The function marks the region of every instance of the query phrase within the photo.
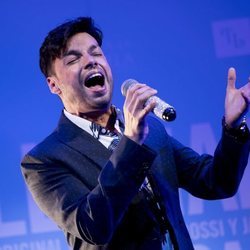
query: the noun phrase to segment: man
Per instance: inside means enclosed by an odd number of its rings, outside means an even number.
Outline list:
[[[148,114],[155,106],[154,101],[145,106],[146,100],[158,92],[144,84],[139,83],[129,87],[124,105],[124,116],[111,102],[113,83],[111,70],[101,48],[102,40],[101,31],[94,26],[91,18],[78,18],[61,25],[50,32],[40,48],[40,67],[47,80],[51,92],[59,96],[62,101],[64,108],[56,130],[27,154],[22,161],[22,171],[26,182],[35,200],[43,212],[49,216],[64,231],[69,245],[74,249],[143,250],[174,249],[189,250],[193,247],[180,210],[178,188],[183,188],[199,198],[216,199],[230,197],[236,192],[246,166],[250,147],[249,132],[243,118],[247,111],[250,99],[250,82],[240,89],[235,89],[235,69],[229,69],[222,137],[213,156],[207,155],[199,155],[191,149],[182,145],[167,134],[161,122]]]

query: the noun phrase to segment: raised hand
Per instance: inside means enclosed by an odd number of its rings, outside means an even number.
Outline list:
[[[235,127],[239,126],[240,122],[242,121],[243,117],[247,112],[249,107],[250,101],[250,79],[249,79],[247,84],[242,87],[238,89],[235,87],[236,79],[236,72],[234,68],[229,68],[228,73],[228,79],[226,92],[225,105],[225,121],[229,127]]]

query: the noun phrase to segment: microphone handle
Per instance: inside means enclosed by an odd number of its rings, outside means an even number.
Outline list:
[[[152,102],[152,101],[156,102],[156,105],[154,109],[153,108],[153,113],[158,117],[166,121],[171,121],[175,120],[176,116],[176,112],[174,108],[170,105],[165,102],[158,97],[156,96],[152,96],[146,101],[145,106]]]

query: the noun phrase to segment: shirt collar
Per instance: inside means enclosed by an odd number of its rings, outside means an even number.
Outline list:
[[[91,135],[95,137],[95,138],[99,138],[100,131],[102,131],[102,129],[106,129],[99,125],[86,119],[70,113],[65,109],[63,111],[66,117],[76,125],[87,132]],[[120,109],[112,105],[111,107],[113,115],[115,115],[115,122],[114,126],[117,131],[122,134],[124,130],[124,120],[123,115]]]

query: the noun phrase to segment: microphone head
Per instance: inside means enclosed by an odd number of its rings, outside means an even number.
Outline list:
[[[176,112],[174,108],[172,107],[168,107],[170,108],[165,109],[162,114],[162,119],[166,121],[172,121],[176,119]]]
[[[139,82],[134,79],[128,79],[124,81],[121,87],[121,92],[123,96],[126,96],[127,92],[127,91],[129,88],[131,86]]]

